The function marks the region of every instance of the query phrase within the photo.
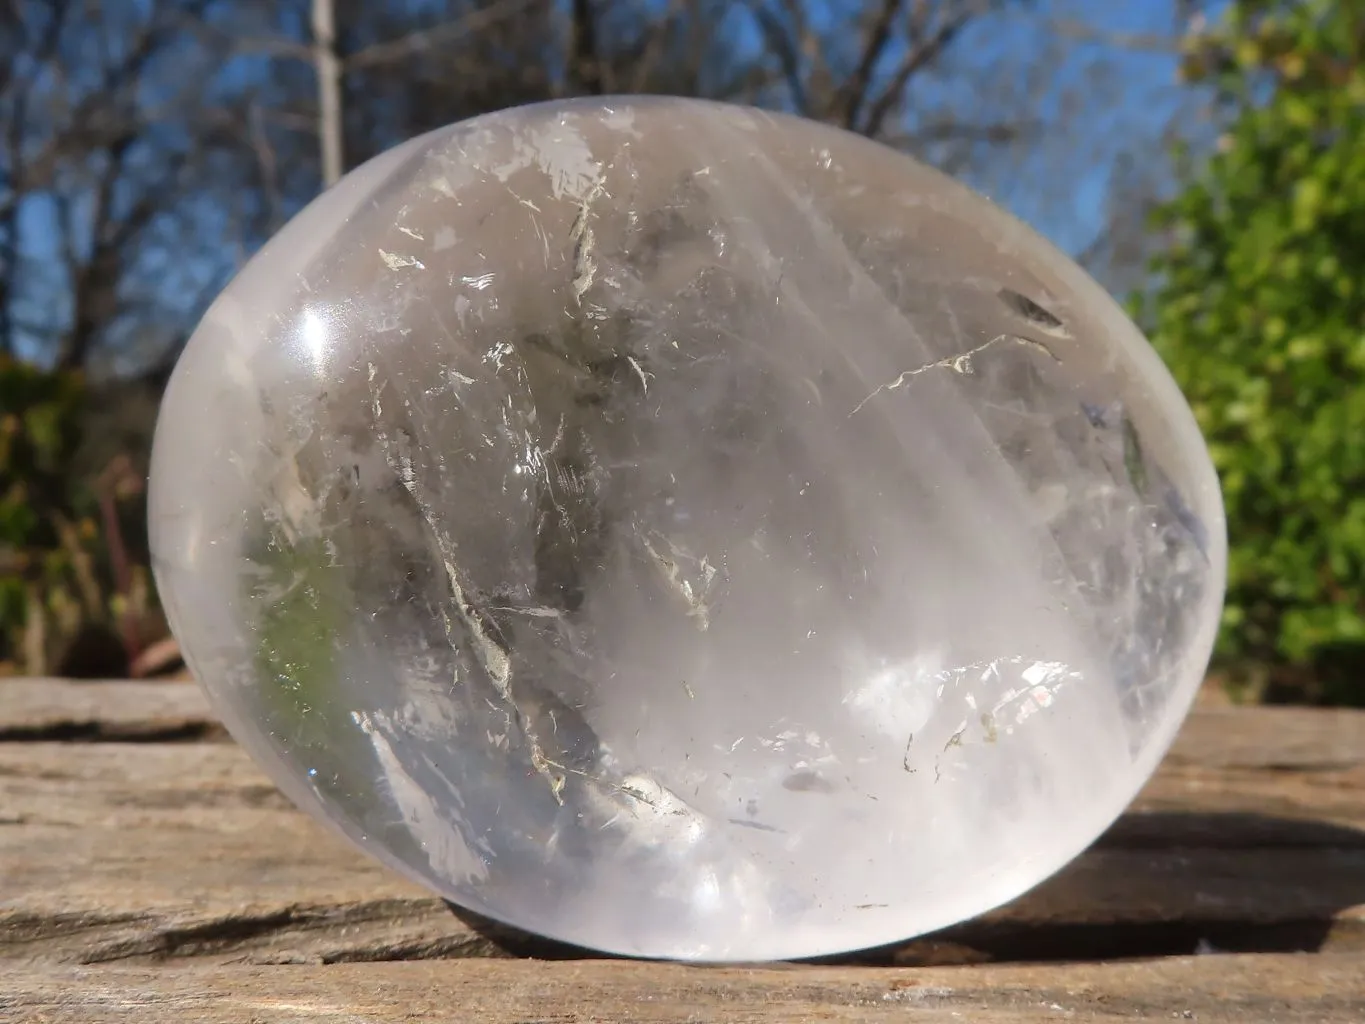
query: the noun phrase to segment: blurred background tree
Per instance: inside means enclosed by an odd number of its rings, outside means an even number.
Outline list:
[[[749,103],[837,123],[916,155],[982,191],[1044,232],[1119,296],[1138,294],[1137,308],[1196,405],[1226,479],[1234,538],[1233,589],[1221,653],[1258,694],[1358,700],[1365,686],[1341,680],[1361,623],[1362,516],[1351,494],[1363,467],[1350,435],[1359,417],[1360,315],[1351,252],[1358,144],[1360,11],[1365,0],[1125,0],[238,0],[13,0],[0,6],[0,672],[112,675],[155,670],[165,628],[149,584],[142,489],[157,401],[174,361],[208,302],[263,241],[340,173],[405,138],[463,118],[516,104],[581,94],[652,91]]]
[[[1186,79],[1213,87],[1220,130],[1212,158],[1187,175],[1184,190],[1159,209],[1154,224],[1169,245],[1153,264],[1157,282],[1137,308],[1191,401],[1222,477],[1232,536],[1229,594],[1220,654],[1237,684],[1269,699],[1365,703],[1365,58],[1365,2],[1240,0],[1217,27],[1190,37],[1183,66]]]

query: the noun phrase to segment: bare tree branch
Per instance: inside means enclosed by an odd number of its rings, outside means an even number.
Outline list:
[[[498,0],[446,23],[416,31],[396,39],[372,44],[347,56],[344,64],[347,71],[391,64],[405,60],[421,52],[431,51],[510,20],[534,5],[538,0]]]
[[[225,50],[237,55],[258,55],[291,59],[311,63],[314,51],[311,42],[304,42],[279,36],[235,34],[230,29],[195,17],[182,17],[177,20],[180,29],[214,50]]]
[[[158,258],[154,236],[181,215],[176,206],[187,198],[180,175],[193,148],[210,144],[213,105],[197,101],[198,88],[180,89],[169,81],[177,60],[215,59],[182,31],[185,19],[199,15],[212,0],[147,0],[137,3],[91,5],[70,0],[23,6],[30,20],[0,42],[0,51],[9,54],[10,71],[0,92],[0,347],[14,352],[20,338],[28,349],[39,345],[40,358],[66,368],[87,367],[95,353],[134,335],[133,324],[158,315],[138,300],[130,281],[155,290],[155,278],[143,277]],[[56,218],[51,228],[25,227],[27,208]]]
[[[284,202],[279,186],[278,163],[275,151],[271,144],[261,107],[258,103],[253,103],[249,109],[248,120],[252,148],[256,155],[260,173],[261,183],[268,209],[269,229],[273,233],[284,222]]]
[[[790,19],[790,28],[782,16],[768,7],[764,0],[753,0],[751,7],[758,26],[781,69],[795,112],[804,115],[812,113],[806,86],[802,53],[805,48],[804,39],[807,34],[804,16],[798,2],[795,6],[794,17]]]
[[[904,143],[912,147],[938,144],[946,142],[984,142],[1000,144],[1015,142],[1028,135],[1041,131],[1043,124],[1037,119],[990,123],[973,123],[954,120],[943,120],[918,127],[904,137]]]
[[[324,188],[329,188],[341,178],[344,166],[344,148],[341,97],[342,67],[337,55],[334,9],[333,0],[312,0],[311,11],[315,66],[318,82],[318,127],[322,161],[322,176]]]
[[[596,16],[591,0],[572,0],[572,23],[569,67],[571,79],[586,93],[600,96],[605,90],[605,70],[598,50]]]
[[[176,181],[187,159],[183,152],[170,155],[159,167],[155,180],[148,182],[135,202],[118,216],[114,209],[115,190],[123,178],[128,156],[138,136],[131,132],[110,149],[106,165],[96,188],[90,220],[90,253],[81,261],[71,243],[75,235],[67,203],[67,253],[72,281],[72,323],[60,346],[57,363],[60,368],[75,369],[87,364],[103,330],[112,322],[119,307],[120,264],[134,239],[157,216],[165,196],[176,194]]]
[[[120,221],[115,210],[118,186],[141,129],[131,111],[136,102],[136,88],[147,68],[166,42],[172,28],[160,9],[153,11],[119,60],[108,49],[108,35],[101,37],[107,51],[100,86],[77,108],[84,116],[75,122],[65,141],[80,143],[85,119],[112,110],[114,127],[103,152],[90,195],[88,223],[89,255],[82,259],[75,242],[77,231],[70,202],[62,195],[58,208],[65,230],[64,247],[71,290],[71,324],[58,346],[56,364],[62,368],[78,368],[86,363],[102,329],[112,318],[117,305],[117,287],[122,250],[131,236],[147,225],[168,193],[163,187],[145,191]],[[170,178],[177,176],[180,167],[172,161],[168,165]]]
[[[922,69],[941,57],[964,28],[982,12],[983,5],[964,1],[960,9],[945,17],[944,21],[925,38],[920,31],[913,31],[902,61],[870,108],[866,121],[858,127],[863,134],[876,138],[882,131],[886,120],[903,98],[904,92],[911,78]],[[925,0],[920,0],[921,11],[927,7]]]
[[[673,30],[675,24],[687,5],[687,0],[669,0],[669,4],[661,18],[650,27],[646,43],[635,65],[630,91],[637,94],[644,92],[653,76],[663,51],[665,41]]]
[[[29,129],[29,104],[36,70],[49,63],[55,54],[72,5],[68,0],[49,4],[50,20],[39,38],[30,40],[25,23],[17,9],[10,9],[6,20],[14,34],[10,37],[15,51],[6,54],[4,76],[0,81],[0,102],[8,99],[8,125],[4,135],[3,162],[0,166],[0,243],[0,352],[13,354],[17,347],[17,331],[21,326],[15,318],[15,299],[19,290],[20,230],[18,218],[20,200],[24,193],[27,173],[25,146]],[[29,74],[20,79],[18,54],[26,52],[30,58]]]
[[[832,112],[836,115],[844,127],[851,129],[855,127],[871,86],[873,74],[893,35],[893,24],[901,13],[904,5],[904,0],[882,0],[881,6],[868,29],[866,41],[860,58],[855,68],[837,94]]]
[[[1174,53],[1180,50],[1182,41],[1180,36],[1172,34],[1123,32],[1104,29],[1081,20],[1068,18],[1049,18],[1046,23],[1056,35],[1080,42],[1091,43],[1128,50],[1165,53]]]

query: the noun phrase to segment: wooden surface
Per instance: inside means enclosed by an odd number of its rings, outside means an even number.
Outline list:
[[[451,913],[445,905],[333,839],[290,806],[223,733],[190,683],[0,681],[0,1021],[329,1022],[883,1021],[938,1022],[1110,1021],[1365,1022],[1365,714],[1281,709],[1196,711],[1164,766],[1129,814],[1069,869],[1011,906],[938,935],[828,964],[744,968],[690,967],[573,958],[573,952]]]

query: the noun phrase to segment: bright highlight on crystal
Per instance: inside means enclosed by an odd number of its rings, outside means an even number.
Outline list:
[[[229,727],[292,799],[392,866],[469,909],[547,936],[615,953],[717,960],[792,958],[890,943],[982,913],[1035,885],[1085,848],[1122,810],[1157,765],[1187,710],[1207,664],[1224,589],[1225,531],[1217,481],[1192,415],[1158,358],[1112,300],[1068,259],[987,201],[888,148],[816,123],[691,100],[623,98],[542,105],[482,117],[411,141],[357,169],[275,236],[219,298],[188,345],[166,395],[153,455],[151,521],[156,571],[177,638]]]

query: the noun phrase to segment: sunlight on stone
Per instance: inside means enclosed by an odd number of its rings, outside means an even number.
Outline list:
[[[1031,888],[1079,853],[1121,812],[1156,766],[1187,711],[1207,665],[1223,594],[1226,534],[1215,473],[1189,410],[1157,357],[1114,302],[1061,253],[980,197],[882,145],[815,123],[696,101],[623,97],[512,109],[420,137],[361,166],[297,217],[231,282],[188,344],[165,398],[153,455],[151,517],[157,577],[184,652],[229,727],[294,801],[394,868],[471,910],[546,936],[619,954],[745,961],[827,954],[896,941],[977,915]]]

